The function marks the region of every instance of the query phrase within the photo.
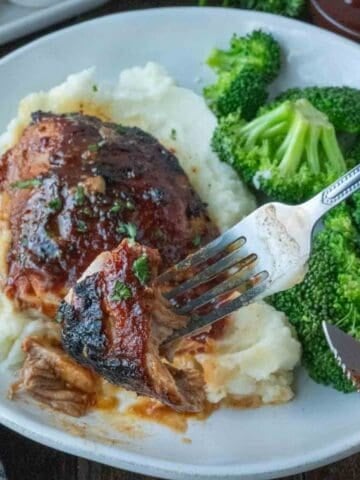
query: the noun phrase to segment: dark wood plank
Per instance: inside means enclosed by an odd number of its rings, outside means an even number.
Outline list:
[[[327,466],[308,473],[304,475],[304,480],[360,480],[360,454],[356,454],[344,460]]]
[[[150,480],[157,480],[153,477],[148,477],[119,470],[59,452],[29,440],[3,427],[0,427],[0,458],[3,462],[8,476],[8,480]],[[197,5],[197,0],[112,0],[102,7],[49,28],[23,38],[4,46],[0,47],[0,57],[38,37],[50,32],[76,23],[103,15],[134,9],[180,5],[184,6]],[[283,480],[360,480],[360,455],[356,455],[344,461],[304,474],[288,477]],[[219,4],[222,2],[214,0],[212,4]]]

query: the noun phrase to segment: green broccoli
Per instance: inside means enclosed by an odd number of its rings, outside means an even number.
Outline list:
[[[329,120],[334,126],[337,132],[360,133],[360,89],[348,87],[318,87],[299,88],[292,88],[280,94],[275,101],[264,107],[264,111],[273,110],[274,106],[281,103],[286,100],[296,100],[304,98],[310,101],[315,108],[326,114]]]
[[[291,17],[299,17],[303,10],[304,10],[305,2],[304,0],[223,0],[222,5],[236,7],[244,9],[258,10],[270,13],[283,15]],[[203,6],[207,4],[207,0],[199,0],[199,4]]]
[[[249,119],[253,118],[260,106],[264,104],[267,97],[266,86],[278,75],[280,68],[280,49],[279,45],[272,36],[261,31],[255,31],[245,37],[233,36],[228,50],[213,49],[206,62],[215,72],[218,76],[215,83],[204,88],[204,96],[210,107],[216,115],[221,116],[240,109],[244,118]]]
[[[227,72],[219,76],[218,81],[214,84],[204,88],[204,95],[209,106],[218,117],[225,116],[235,110],[240,110],[244,119],[249,120],[255,117],[260,107],[264,104],[267,99],[268,95],[266,88],[267,85],[263,78],[253,68],[245,67],[239,75],[237,72]]]
[[[351,214],[353,218],[353,220],[356,226],[360,233],[360,193],[359,191],[355,193],[354,193],[350,199],[349,198],[348,202],[351,208]],[[359,253],[360,251],[360,234],[359,232],[358,242],[359,248]]]
[[[308,271],[303,282],[289,290],[277,294],[268,299],[271,304],[286,314],[297,332],[303,348],[303,362],[310,375],[315,381],[327,385],[331,385],[342,392],[350,392],[354,390],[353,386],[345,377],[341,369],[337,364],[328,346],[323,334],[321,325],[323,320],[334,324],[360,341],[360,252],[358,247],[359,233],[353,224],[349,205],[342,204],[327,215],[324,221],[324,229],[317,234],[314,240],[313,250],[309,263]]]
[[[345,150],[345,154],[346,158],[348,158],[351,163],[352,167],[358,165],[356,164],[360,164],[360,138],[357,138],[351,145],[350,147]]]
[[[325,115],[316,109],[305,99],[294,101],[286,101],[247,123],[237,114],[231,114],[220,121],[213,135],[212,147],[222,161],[229,163],[247,183],[262,191],[271,198],[289,203],[300,203],[320,191],[345,172],[347,168],[341,151],[338,144],[334,128]]]

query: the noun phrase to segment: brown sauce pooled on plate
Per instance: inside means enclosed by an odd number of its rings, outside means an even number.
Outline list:
[[[207,402],[203,411],[199,413],[180,413],[175,411],[169,407],[149,398],[144,397],[138,400],[135,404],[130,406],[126,412],[128,415],[133,416],[139,419],[154,422],[168,427],[177,432],[182,433],[186,432],[188,424],[188,420],[206,420],[213,412],[219,408],[219,405]]]

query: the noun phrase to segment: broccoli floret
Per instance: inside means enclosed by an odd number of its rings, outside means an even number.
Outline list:
[[[240,110],[243,117],[247,120],[254,118],[260,107],[264,104],[267,99],[268,95],[266,88],[267,85],[262,76],[251,68],[245,67],[240,74],[231,72],[226,72],[218,77],[218,81],[214,84],[204,88],[204,95],[209,106],[218,117],[224,116],[236,110]]]
[[[360,191],[359,191],[355,193],[354,193],[348,202],[351,208],[351,214],[353,218],[353,220],[359,232],[358,242],[359,248],[359,253],[360,251]]]
[[[330,121],[334,126],[337,132],[360,133],[360,89],[353,88],[352,87],[319,87],[293,88],[286,91],[281,94],[270,104],[264,107],[264,111],[268,109],[272,110],[274,106],[281,103],[286,100],[295,100],[304,98],[310,101],[314,107],[326,114]]]
[[[265,80],[269,82],[275,79],[280,69],[280,46],[273,36],[260,30],[257,30],[243,37],[238,36],[234,34],[231,40],[229,50],[213,49],[208,58],[207,63],[216,73],[220,74],[226,72],[239,71],[246,66],[250,66],[260,73]]]
[[[354,165],[360,164],[360,138],[359,138],[354,141],[350,147],[346,149],[345,154],[346,158],[350,160],[348,161],[351,162],[351,166],[356,166]]]
[[[303,362],[312,378],[317,382],[332,386],[337,389],[344,392],[350,392],[354,390],[353,386],[346,378],[331,353],[323,334],[321,325],[324,320],[334,324],[360,341],[360,252],[357,245],[359,234],[352,221],[349,207],[343,204],[329,213],[324,222],[324,229],[318,233],[314,240],[313,249],[309,263],[308,271],[303,282],[289,290],[277,294],[268,299],[273,306],[287,314],[290,321],[296,329],[303,348]]]
[[[223,0],[223,6],[227,6],[238,7],[244,9],[258,10],[270,13],[283,15],[291,17],[298,17],[302,12],[304,8],[305,2],[304,0]],[[199,0],[199,4],[203,6],[207,4],[207,0]]]
[[[248,123],[241,119],[239,114],[231,114],[220,121],[214,133],[212,147],[221,160],[231,164],[245,181],[272,198],[289,203],[299,203],[309,198],[324,188],[346,171],[346,164],[338,144],[334,128],[325,115],[316,109],[305,99],[294,101],[286,101]]]
[[[219,75],[215,83],[204,88],[204,96],[210,107],[218,117],[240,109],[244,118],[249,119],[253,118],[261,105],[263,105],[267,97],[266,87],[276,76],[280,69],[280,46],[271,35],[260,31],[256,31],[244,37],[233,36],[228,50],[214,49],[207,60],[208,65]]]

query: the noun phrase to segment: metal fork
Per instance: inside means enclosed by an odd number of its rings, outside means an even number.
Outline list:
[[[269,203],[262,206],[217,238],[158,277],[157,281],[159,285],[171,285],[170,289],[162,294],[170,303],[174,312],[188,317],[187,326],[176,331],[166,342],[167,344],[181,337],[195,334],[224,317],[258,299],[286,289],[301,281],[306,270],[306,263],[310,254],[313,227],[323,215],[355,192],[360,189],[360,164],[307,202],[296,206],[291,206],[280,203]],[[196,289],[202,284],[201,293],[197,294]],[[204,313],[204,306],[208,307]]]

